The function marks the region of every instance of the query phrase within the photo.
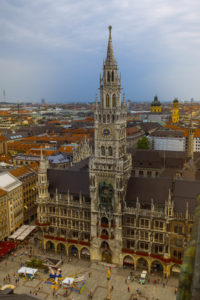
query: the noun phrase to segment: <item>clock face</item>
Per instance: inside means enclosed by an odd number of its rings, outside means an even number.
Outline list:
[[[104,129],[103,131],[103,135],[106,136],[108,136],[110,134],[110,130],[108,129]]]

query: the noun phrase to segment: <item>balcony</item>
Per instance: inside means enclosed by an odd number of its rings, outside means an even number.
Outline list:
[[[110,238],[106,235],[101,235],[101,237],[100,235],[101,239],[109,240],[108,239]]]

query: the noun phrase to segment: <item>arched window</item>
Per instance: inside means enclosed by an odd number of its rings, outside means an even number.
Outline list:
[[[113,154],[112,147],[110,145],[108,149],[109,156],[112,156]]]
[[[109,95],[107,93],[106,98],[106,107],[109,108],[110,106]]]
[[[106,123],[106,117],[107,116],[103,115],[103,123]]]
[[[103,146],[101,146],[101,155],[104,156],[105,156],[105,147]]]
[[[112,71],[112,83],[114,80],[114,71]]]
[[[114,114],[113,116],[112,114],[112,122],[114,122],[115,118]]]
[[[107,75],[107,81],[110,82],[110,72],[108,70]]]
[[[113,94],[112,99],[112,107],[116,107],[116,96],[117,95]]]
[[[99,115],[99,122],[101,122],[101,115]]]
[[[109,124],[110,120],[110,115],[107,115],[107,121]]]

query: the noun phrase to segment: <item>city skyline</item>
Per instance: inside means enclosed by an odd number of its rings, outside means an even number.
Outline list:
[[[88,0],[71,2],[62,0],[56,1],[48,0],[44,1],[36,0],[32,3],[24,1],[9,1],[3,0],[1,4],[0,19],[0,67],[2,71],[0,75],[0,99],[3,100],[3,91],[6,90],[6,100],[15,102],[22,101],[29,101],[40,102],[42,97],[48,102],[92,102],[99,87],[99,74],[102,69],[102,63],[106,56],[105,49],[107,45],[108,33],[107,27],[111,24],[113,28],[112,32],[114,55],[117,60],[122,77],[122,83],[127,99],[134,101],[152,101],[156,93],[161,101],[171,101],[177,96],[180,100],[199,99],[198,75],[200,68],[198,57],[198,50],[200,42],[198,10],[199,12],[200,4],[196,1],[164,1],[160,0],[154,1],[125,1],[121,2],[117,0],[100,2]]]

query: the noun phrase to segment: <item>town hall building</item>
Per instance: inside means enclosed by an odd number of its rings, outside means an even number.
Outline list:
[[[74,254],[79,258],[87,258],[93,261],[101,261],[122,266],[124,264],[131,266],[135,269],[141,268],[150,271],[158,268],[166,276],[179,272],[185,246],[189,240],[193,220],[196,198],[200,191],[199,181],[168,176],[157,169],[153,170],[153,161],[148,162],[147,170],[151,168],[151,174],[146,171],[147,176],[136,176],[136,171],[144,167],[142,163],[134,168],[134,156],[126,150],[126,131],[127,109],[124,95],[121,100],[121,78],[118,73],[118,67],[113,50],[111,32],[112,27],[109,25],[109,34],[107,54],[103,67],[103,74],[100,78],[100,102],[97,96],[94,107],[94,152],[89,159],[85,159],[68,169],[53,169],[47,168],[46,160],[41,152],[40,165],[38,175],[38,213],[37,224],[40,230],[44,249],[69,256]]]

